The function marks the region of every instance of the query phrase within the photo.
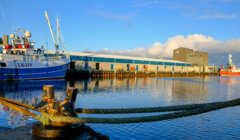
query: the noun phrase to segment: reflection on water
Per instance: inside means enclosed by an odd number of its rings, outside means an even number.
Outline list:
[[[21,126],[24,125],[30,120],[28,116],[23,115],[20,113],[5,106],[1,105],[0,104],[1,117],[4,117],[1,120],[1,124],[5,124],[0,126],[9,127],[7,126],[5,125],[7,124],[11,127],[17,126]]]
[[[73,84],[79,89],[78,99],[80,103],[78,106],[89,108],[110,108],[117,107],[115,108],[128,107],[138,107],[157,106],[174,105],[196,103],[201,103],[217,101],[223,101],[233,99],[239,97],[239,92],[238,84],[239,78],[229,77],[204,77],[202,78],[149,78],[115,79],[101,79],[93,80],[77,81]],[[91,100],[93,102],[88,102]]]
[[[205,82],[206,82],[206,79],[199,79],[199,81],[192,81],[192,78],[191,80],[181,79],[183,80],[178,80],[172,81],[172,101],[174,104],[185,103],[192,103],[207,102],[208,94],[208,87]]]
[[[147,78],[113,79],[95,79],[81,80],[73,82],[67,82],[63,80],[37,81],[26,81],[9,83],[5,82],[1,83],[0,88],[1,97],[2,96],[33,105],[39,102],[41,98],[43,85],[54,85],[57,99],[63,99],[65,95],[66,86],[73,85],[78,88],[76,107],[91,108],[120,108],[143,107],[164,106],[196,103],[200,103],[229,100],[240,97],[240,77],[204,77],[202,78]],[[168,139],[190,139],[186,136],[189,135],[191,139],[196,139],[215,138],[216,135],[220,135],[224,138],[232,138],[238,136],[240,137],[240,133],[236,133],[235,129],[238,126],[232,126],[231,129],[224,127],[237,123],[240,127],[240,123],[236,121],[240,115],[240,109],[238,113],[235,109],[226,109],[227,115],[224,110],[223,110],[185,118],[161,122],[157,122],[133,124],[120,124],[116,125],[90,124],[93,127],[98,131],[108,135],[114,139],[121,139],[124,137],[130,137],[134,139],[155,139],[160,137]],[[20,125],[25,121],[29,122],[31,118],[21,116],[15,112],[8,109],[2,106],[0,113],[1,116],[0,121],[0,125],[10,127],[6,122],[7,118],[10,119],[9,124]],[[219,132],[213,132],[214,126],[218,128]],[[191,136],[193,128],[197,133]],[[119,116],[118,114],[114,114],[113,117]],[[18,119],[18,124],[13,121]],[[174,134],[171,133],[173,128],[174,130]],[[210,134],[206,135],[207,130]],[[136,115],[141,116],[141,114],[137,114]],[[128,116],[126,113],[124,116]],[[232,116],[233,114],[237,116]]]
[[[60,89],[64,89],[66,85],[66,81],[61,79],[56,79],[58,80],[34,80],[18,81],[1,82],[0,83],[0,91],[3,92],[9,92],[24,91],[28,91],[41,90],[43,85],[54,85],[55,88]]]
[[[25,124],[29,117],[25,115],[23,115],[20,113],[14,110],[9,110],[9,116],[8,121],[9,125],[15,125],[20,126],[25,125]]]
[[[1,82],[0,85],[0,96],[16,100],[16,101],[35,106],[37,104],[41,101],[42,91],[42,86],[45,85],[54,85],[57,99],[61,99],[64,98],[64,94],[62,91],[66,89],[66,81],[64,80],[49,80],[43,81],[39,80],[39,81],[34,80],[32,81],[21,81],[5,82]],[[22,114],[10,109],[7,107],[0,105],[0,115],[2,116],[0,119],[0,125],[8,127],[9,123],[9,127],[13,127],[25,125],[27,123],[32,121],[32,119],[27,116],[23,115]]]
[[[36,103],[38,100],[39,96],[43,95],[42,94],[42,89],[43,85],[53,85],[57,94],[57,98],[59,98],[58,95],[63,92],[66,88],[66,81],[64,80],[43,80],[45,81],[39,80],[34,80],[30,81],[30,80],[28,81],[23,81],[5,82],[1,82],[0,85],[0,94],[3,98],[4,97],[16,100],[24,103],[31,104],[36,104]]]

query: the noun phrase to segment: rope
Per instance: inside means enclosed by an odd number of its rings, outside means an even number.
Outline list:
[[[215,110],[240,105],[240,99],[234,99],[236,100],[232,100],[224,102],[218,102],[214,104],[208,104],[202,107],[193,109],[191,110],[185,110],[183,111],[166,114],[160,115],[147,116],[141,117],[119,118],[73,118],[68,116],[54,115],[50,114],[42,113],[43,116],[47,117],[52,121],[57,121],[61,120],[62,122],[73,123],[105,123],[109,124],[135,123],[146,122],[159,121],[173,119],[178,118],[195,115],[204,113]]]
[[[13,101],[8,99],[4,99],[0,98],[0,103],[25,115],[30,116],[31,116],[36,119],[43,123],[45,125],[51,125],[51,122],[75,123],[109,123],[113,124],[126,123],[135,123],[146,122],[159,121],[173,119],[178,118],[195,115],[219,109],[240,105],[240,98],[228,101],[222,102],[218,102],[202,104],[185,105],[181,106],[157,107],[158,110],[163,109],[161,110],[166,111],[172,109],[171,111],[178,111],[180,112],[167,113],[169,114],[156,115],[140,117],[120,118],[76,118],[68,116],[49,114],[44,112],[40,112],[41,114],[42,115],[37,115],[22,107],[27,107],[24,105],[20,104],[21,107],[19,107],[18,102]],[[150,108],[141,108],[138,110],[140,110],[148,112],[150,111],[146,110]],[[130,112],[133,108],[131,109],[122,109],[126,112]],[[157,112],[155,107],[152,111]],[[117,112],[117,109],[115,109],[115,112]],[[110,113],[109,110],[108,113]],[[104,109],[107,110],[109,109]]]
[[[0,97],[1,102],[3,100],[16,105],[23,107],[28,109],[35,110],[35,107],[27,104],[22,104],[24,103],[19,102],[9,99],[2,97]]]
[[[19,106],[7,101],[0,99],[0,104],[1,104],[8,107],[21,113],[25,115],[30,116],[36,119],[38,118],[36,114],[33,113],[28,110],[21,107],[19,107]]]
[[[207,106],[214,106],[223,103],[227,103],[225,102],[215,102],[211,103],[205,103],[199,104],[181,105],[171,106],[159,107],[155,107],[137,108],[127,108],[109,109],[91,109],[77,108],[75,111],[75,113],[80,114],[122,114],[139,113],[143,113],[160,112],[170,112],[175,111],[190,110],[200,108]],[[238,100],[240,101],[240,99],[235,99]]]
[[[50,121],[48,117],[43,117],[45,116],[38,115],[32,112],[27,109],[24,109],[23,107],[31,109],[32,108],[33,108],[32,106],[24,104],[8,99],[0,97],[0,104],[1,104],[8,107],[21,113],[27,116],[30,116],[43,123],[43,125],[50,125]]]

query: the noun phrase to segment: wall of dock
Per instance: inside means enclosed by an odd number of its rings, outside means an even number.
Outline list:
[[[112,78],[133,78],[138,77],[136,78],[147,77],[193,77],[212,76],[217,76],[220,74],[217,72],[213,72],[209,73],[203,72],[168,72],[160,71],[156,73],[154,72],[140,72],[122,71],[103,71],[101,70],[97,71],[93,71],[89,72],[89,71],[70,70],[67,74],[67,78],[69,79],[88,78],[107,78],[105,79]]]
[[[78,70],[93,71],[115,71],[113,72],[121,71],[140,72],[148,72],[146,73],[152,72],[156,73],[161,72],[178,72],[176,73],[183,72],[181,73],[189,72],[193,72],[210,73],[214,73],[218,72],[218,68],[213,66],[177,66],[159,65],[154,65],[148,64],[150,65],[140,64],[130,64],[116,63],[98,62],[91,62],[77,61],[73,61],[74,69]]]

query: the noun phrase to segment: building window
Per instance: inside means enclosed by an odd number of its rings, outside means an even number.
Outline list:
[[[115,69],[114,68],[114,64],[111,64],[111,70]]]
[[[138,71],[138,65],[136,65],[136,71]]]
[[[147,65],[143,65],[144,71],[148,71],[148,66]]]
[[[97,63],[95,64],[96,70],[99,70],[100,66],[100,63]]]

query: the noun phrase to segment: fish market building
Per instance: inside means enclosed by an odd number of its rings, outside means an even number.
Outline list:
[[[139,57],[124,56],[116,55],[105,54],[91,53],[74,52],[70,52],[70,57],[72,62],[73,62],[75,69],[80,70],[85,70],[92,71],[96,70],[113,71],[125,71],[146,72],[191,72],[193,71],[198,72],[202,71],[198,68],[194,67],[192,67],[192,64],[184,62],[172,60],[164,59],[149,58]]]

